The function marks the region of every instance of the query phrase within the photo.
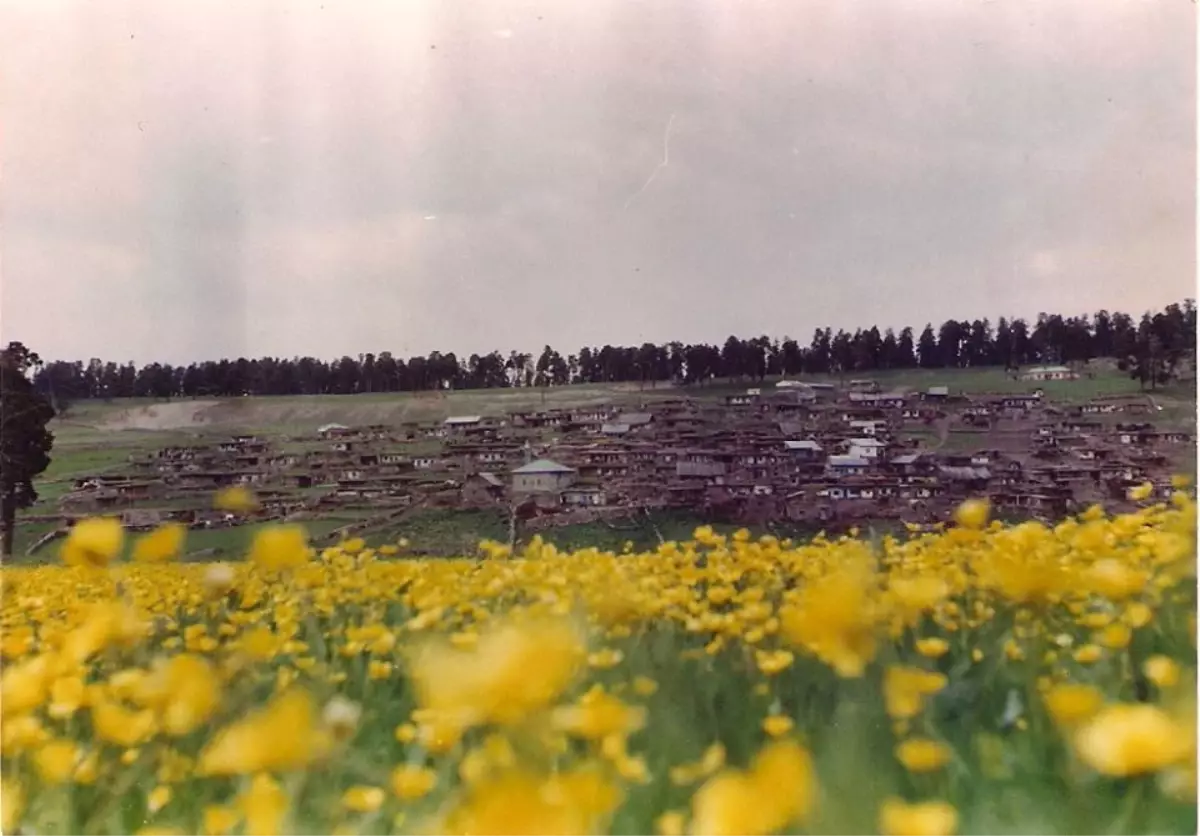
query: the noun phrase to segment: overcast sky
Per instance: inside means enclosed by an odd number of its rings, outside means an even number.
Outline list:
[[[22,339],[46,358],[181,361],[243,355],[469,352],[679,339],[721,341],[729,334],[811,337],[813,327],[897,326],[966,317],[1157,308],[1195,293],[1196,6],[1187,0],[891,0],[877,3],[842,0],[494,0],[66,2],[0,0],[0,339]]]

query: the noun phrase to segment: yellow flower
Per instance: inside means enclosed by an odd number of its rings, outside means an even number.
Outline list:
[[[15,665],[6,665],[0,677],[0,716],[7,717],[23,713],[39,706],[46,700],[50,686],[50,657],[42,655]]]
[[[905,768],[911,772],[921,773],[936,771],[942,768],[951,758],[951,750],[944,744],[933,740],[921,738],[911,738],[900,743],[896,748],[895,754],[897,758]]]
[[[1178,683],[1180,676],[1179,666],[1173,660],[1163,655],[1156,655],[1147,659],[1143,665],[1143,671],[1147,678],[1158,687],[1163,689],[1170,688]]]
[[[732,770],[716,775],[708,781],[693,795],[690,833],[696,836],[729,836],[767,834],[772,833],[771,822],[762,807],[761,789],[750,775]]]
[[[79,751],[76,745],[72,742],[64,740],[57,740],[48,743],[38,749],[34,757],[34,761],[39,777],[48,784],[60,784],[72,777],[79,755]]]
[[[93,728],[97,737],[101,740],[113,743],[126,748],[134,747],[148,739],[153,735],[156,725],[154,712],[148,710],[132,711],[108,700],[94,704],[91,711]]]
[[[794,644],[807,650],[834,669],[840,677],[859,678],[876,653],[876,605],[870,591],[875,585],[871,575],[859,567],[851,566],[813,581],[802,590],[795,604],[780,610],[780,632]]]
[[[355,786],[346,790],[342,797],[342,804],[345,808],[354,812],[365,813],[374,812],[381,807],[385,799],[385,794],[383,790],[377,787],[369,786]]]
[[[990,512],[990,503],[985,499],[969,499],[959,505],[955,512],[955,520],[960,526],[970,529],[982,529],[987,523]]]
[[[1093,716],[1103,705],[1103,695],[1093,686],[1081,684],[1064,684],[1055,687],[1046,693],[1044,697],[1048,711],[1056,724],[1066,727],[1073,727]]]
[[[447,834],[516,833],[532,834],[587,833],[597,829],[584,811],[571,806],[563,795],[547,792],[545,780],[538,776],[522,772],[511,772],[494,779],[469,787],[465,795],[449,811],[444,821],[438,823],[434,831]]]
[[[0,777],[0,831],[7,833],[16,833],[24,811],[25,801],[25,794],[23,786],[18,782],[10,777]]]
[[[1147,481],[1133,488],[1128,491],[1128,497],[1131,501],[1140,502],[1150,497],[1153,492],[1153,484]]]
[[[693,796],[691,833],[696,834],[768,834],[783,829],[793,822],[805,819],[810,813],[815,802],[817,787],[811,757],[805,749],[794,741],[781,740],[770,743],[759,752],[748,771],[726,770],[709,779]]]
[[[552,719],[555,728],[577,737],[592,740],[599,740],[614,734],[626,734],[639,730],[645,725],[646,713],[644,708],[627,706],[620,700],[600,689],[593,689],[583,696],[575,705],[558,708],[554,711]]]
[[[76,783],[83,785],[91,785],[97,780],[99,773],[99,751],[92,751],[83,757],[74,770],[73,778]]]
[[[443,754],[452,750],[458,745],[466,731],[476,722],[478,715],[470,708],[440,710],[426,709],[414,711],[413,718],[418,721],[416,741],[432,754]]]
[[[204,808],[202,819],[202,833],[206,836],[226,836],[240,821],[241,815],[238,810],[230,806],[218,805],[209,805]]]
[[[1112,649],[1120,649],[1128,646],[1132,638],[1132,632],[1129,627],[1124,624],[1117,622],[1107,626],[1097,637],[1097,641],[1105,647]]]
[[[794,656],[791,652],[784,650],[769,651],[755,650],[755,656],[756,664],[761,672],[769,676],[777,674],[791,665],[794,660]]]
[[[172,795],[172,789],[168,786],[158,786],[149,793],[147,797],[147,809],[148,813],[152,814],[156,813],[164,807],[170,802]]]
[[[928,658],[937,658],[948,652],[949,648],[949,643],[944,639],[936,637],[930,637],[922,639],[916,641],[916,649],[919,654]]]
[[[655,819],[654,825],[657,836],[683,836],[686,824],[686,817],[685,813],[675,810],[671,810],[662,814]]]
[[[791,718],[784,715],[773,714],[766,717],[762,722],[762,728],[770,737],[775,738],[781,737],[791,731],[794,726],[794,722]]]
[[[68,566],[106,566],[115,559],[120,552],[124,538],[124,530],[119,519],[108,517],[98,517],[80,520],[71,528],[61,550],[61,558]]]
[[[50,700],[47,710],[49,716],[60,719],[69,717],[85,704],[86,696],[86,689],[82,678],[78,676],[64,676],[55,680],[50,690]]]
[[[1150,623],[1154,614],[1152,609],[1144,603],[1139,601],[1128,603],[1122,615],[1123,621],[1131,627],[1135,629],[1142,627]]]
[[[944,675],[909,667],[890,667],[885,671],[884,684],[884,694],[887,713],[894,719],[905,719],[914,717],[922,710],[925,697],[936,693],[946,686],[947,681]]]
[[[637,696],[646,697],[653,695],[658,689],[658,684],[655,680],[642,675],[634,677],[632,684],[632,689]]]
[[[296,568],[309,560],[309,551],[307,534],[303,526],[296,524],[284,524],[271,526],[258,530],[252,543],[248,559],[261,568],[270,571]]]
[[[250,513],[257,510],[261,507],[259,502],[250,489],[242,485],[234,485],[219,490],[214,496],[213,504],[216,509],[237,513]]]
[[[1075,650],[1072,657],[1078,662],[1082,664],[1090,664],[1096,662],[1103,656],[1103,652],[1102,648],[1094,644],[1086,644]]]
[[[487,736],[481,744],[467,752],[460,762],[458,771],[461,779],[465,784],[477,783],[498,771],[510,768],[516,764],[517,756],[508,738],[500,734],[493,733]],[[548,736],[545,741],[547,750],[554,751],[556,747]]]
[[[442,713],[454,714],[471,724],[484,722],[513,723],[549,706],[574,679],[584,652],[583,638],[573,623],[559,620],[532,620],[520,621],[510,620],[497,626],[481,637],[474,651],[464,651],[451,647],[431,645],[421,649],[410,667],[420,706]]]
[[[1082,577],[1086,586],[1100,595],[1113,601],[1120,601],[1137,594],[1145,587],[1148,579],[1147,573],[1136,569],[1124,562],[1114,558],[1104,558],[1091,565]]]
[[[269,774],[261,773],[254,776],[249,788],[238,797],[238,807],[245,820],[244,831],[257,836],[274,836],[281,833],[288,808],[288,799],[286,793]]]
[[[951,836],[956,832],[958,821],[957,811],[952,805],[941,801],[931,801],[909,804],[898,798],[889,798],[884,801],[880,809],[878,826],[882,836]]]
[[[1195,740],[1161,708],[1148,704],[1116,704],[1103,709],[1077,733],[1074,740],[1076,751],[1086,764],[1101,774],[1120,777],[1158,771],[1179,762],[1188,755]]]
[[[216,671],[208,661],[197,655],[181,654],[160,665],[145,686],[146,702],[160,711],[162,730],[173,737],[185,735],[207,721],[220,703],[220,686]]]
[[[188,527],[179,523],[166,523],[144,535],[135,542],[132,555],[133,561],[141,563],[158,563],[170,561],[179,555],[183,549]]]
[[[404,801],[411,801],[425,796],[437,785],[437,773],[431,769],[412,765],[399,766],[392,771],[390,781],[392,790],[396,797]]]
[[[302,768],[325,754],[331,741],[329,735],[317,726],[315,706],[307,693],[300,690],[288,690],[276,697],[264,708],[220,731],[201,753],[198,768],[200,775],[241,774]]]
[[[612,782],[593,764],[586,764],[561,772],[549,778],[543,790],[544,794],[554,802],[567,807],[584,815],[589,821],[598,822],[607,818],[623,800],[623,795],[619,787]]]
[[[596,669],[608,669],[614,667],[623,660],[623,654],[620,650],[609,648],[604,649],[588,655],[587,660],[589,666]]]

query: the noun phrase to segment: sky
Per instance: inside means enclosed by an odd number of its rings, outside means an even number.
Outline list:
[[[184,362],[225,357],[502,351],[680,340],[722,342],[727,335],[811,338],[814,327],[917,326],[947,319],[1158,308],[1196,293],[1196,10],[1190,0],[811,0],[487,0],[69,2],[0,0],[0,341],[21,340],[47,359]]]

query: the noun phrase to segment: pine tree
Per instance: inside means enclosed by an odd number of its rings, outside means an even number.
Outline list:
[[[38,498],[32,480],[49,466],[53,437],[46,426],[55,413],[49,401],[37,391],[26,375],[32,369],[41,365],[40,357],[18,342],[12,342],[0,354],[0,556],[8,557],[12,555],[17,510],[31,507]]]

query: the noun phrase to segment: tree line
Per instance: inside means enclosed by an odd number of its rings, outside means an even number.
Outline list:
[[[852,332],[818,327],[806,346],[791,338],[728,338],[722,345],[646,342],[639,346],[584,347],[565,355],[547,345],[539,355],[516,351],[469,355],[438,352],[402,359],[387,351],[327,361],[311,357],[219,360],[176,365],[153,362],[142,366],[101,361],[52,362],[36,367],[33,386],[59,408],[76,399],[207,397],[339,394],[492,388],[561,386],[572,383],[661,382],[702,385],[715,379],[756,380],[779,375],[846,374],[910,368],[933,369],[991,367],[1017,368],[1031,364],[1077,364],[1096,358],[1112,358],[1133,377],[1152,387],[1171,379],[1185,357],[1194,357],[1196,342],[1196,309],[1193,299],[1138,318],[1103,310],[1091,315],[1039,314],[1032,325],[1023,319],[948,320],[936,329],[929,323],[918,334],[911,326],[900,329],[859,328]]]

